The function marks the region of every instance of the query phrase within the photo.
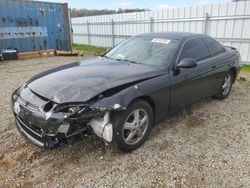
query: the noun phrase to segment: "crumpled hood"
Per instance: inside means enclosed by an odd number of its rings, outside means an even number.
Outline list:
[[[111,60],[104,58],[95,58],[97,59],[90,60],[69,64],[55,68],[49,70],[41,73],[31,78],[27,83],[28,87],[34,92],[39,95],[58,103],[79,102],[85,102],[105,91],[112,88],[125,84],[161,75],[167,73],[162,70],[156,67],[148,65],[136,64],[129,63],[124,61],[119,61]]]

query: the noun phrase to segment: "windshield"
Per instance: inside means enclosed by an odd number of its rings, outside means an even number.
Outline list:
[[[105,55],[106,57],[111,59],[128,61],[132,63],[146,64],[159,66],[163,66],[167,65],[171,62],[176,50],[178,47],[180,43],[180,41],[176,39],[157,38],[147,37],[132,37],[122,42],[111,50]]]

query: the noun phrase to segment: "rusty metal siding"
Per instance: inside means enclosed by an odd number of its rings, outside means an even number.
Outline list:
[[[53,3],[33,1],[4,0],[0,0],[0,50],[10,48],[15,48],[21,52],[42,50],[46,49],[67,50],[71,50],[70,28],[69,24],[68,9],[68,5],[60,3]]]

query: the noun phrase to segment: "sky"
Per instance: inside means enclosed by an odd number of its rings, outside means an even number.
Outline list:
[[[68,3],[70,8],[76,8],[81,9],[79,8],[96,9],[109,9],[128,8],[141,8],[154,9],[171,8],[189,6],[204,4],[208,4],[223,3],[231,2],[231,0],[46,0],[44,1],[57,2],[66,2]]]

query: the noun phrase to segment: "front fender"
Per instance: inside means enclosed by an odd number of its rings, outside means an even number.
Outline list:
[[[162,105],[166,106],[168,105],[169,97],[169,89],[170,83],[169,76],[170,75],[166,74],[138,83],[136,83],[122,90],[111,95],[112,96],[107,95],[92,104],[92,108],[95,108],[101,110],[125,110],[133,100],[134,100],[141,97],[150,97],[155,104],[155,107],[159,107],[157,106],[164,104]]]
[[[107,110],[125,110],[132,100],[146,94],[139,90],[138,85],[134,85],[119,92],[111,96],[102,98],[102,99],[93,104],[91,107],[97,109],[102,110],[100,111]]]

